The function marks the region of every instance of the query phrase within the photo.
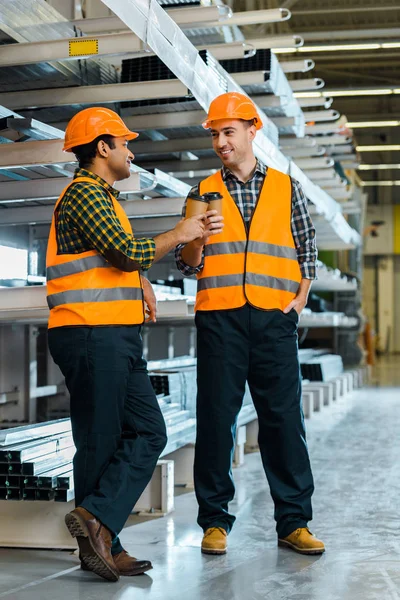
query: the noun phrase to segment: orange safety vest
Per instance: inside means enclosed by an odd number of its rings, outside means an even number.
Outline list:
[[[50,311],[48,328],[68,326],[135,325],[144,323],[143,293],[139,271],[124,272],[114,267],[101,256],[95,249],[77,254],[58,254],[56,231],[56,211],[68,188],[76,182],[100,183],[90,177],[77,177],[63,191],[55,206],[49,237],[46,260],[47,290],[47,301]],[[128,217],[115,197],[107,190],[120,223],[127,233],[133,233]]]
[[[200,193],[219,192],[222,196],[222,213],[224,217],[224,228],[222,233],[210,237],[205,247],[204,268],[197,276],[198,285],[195,309],[203,311],[234,309],[244,306],[247,302],[259,309],[265,310],[278,309],[283,310],[293,299],[298,291],[301,275],[291,229],[292,197],[291,177],[269,167],[248,230],[238,207],[229,193],[223,181],[220,170],[200,183]]]

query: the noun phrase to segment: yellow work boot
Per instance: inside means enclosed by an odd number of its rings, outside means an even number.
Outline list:
[[[226,530],[220,527],[211,527],[206,530],[203,537],[201,548],[202,553],[208,554],[212,554],[216,555],[225,554],[227,550],[227,534]]]
[[[298,528],[288,536],[282,539],[278,537],[278,545],[281,546],[290,548],[295,551],[302,554],[315,555],[325,553],[325,548],[324,543],[315,537],[308,528]]]

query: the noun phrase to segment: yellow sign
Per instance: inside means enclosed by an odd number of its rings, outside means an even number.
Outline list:
[[[82,56],[93,55],[98,54],[98,39],[91,39],[82,38],[75,40],[69,40],[69,56]]]

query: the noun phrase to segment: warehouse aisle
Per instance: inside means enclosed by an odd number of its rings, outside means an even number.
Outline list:
[[[207,557],[200,554],[201,533],[195,524],[196,504],[193,493],[177,497],[175,514],[166,518],[148,521],[125,530],[121,538],[132,555],[152,560],[155,568],[146,575],[135,578],[123,578],[117,583],[107,583],[89,573],[81,573],[75,556],[60,552],[0,550],[0,598],[15,600],[113,599],[189,600],[400,600],[400,548],[398,506],[400,471],[400,357],[383,362],[375,371],[371,386],[336,404],[307,422],[309,443],[316,484],[314,499],[315,518],[310,528],[326,542],[327,553],[320,557],[305,557],[277,547],[272,516],[272,505],[258,454],[246,455],[246,466],[235,471],[237,494],[234,508],[239,520],[229,538],[229,554],[221,557]]]

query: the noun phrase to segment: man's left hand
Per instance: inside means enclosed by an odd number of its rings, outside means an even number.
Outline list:
[[[148,279],[142,276],[141,275],[141,280],[143,288],[146,316],[145,321],[146,323],[151,322],[156,322],[157,304],[156,297],[152,286]]]
[[[288,305],[288,306],[283,310],[284,314],[288,314],[293,308],[299,315],[299,317],[307,302],[307,297],[300,296],[296,296]]]

